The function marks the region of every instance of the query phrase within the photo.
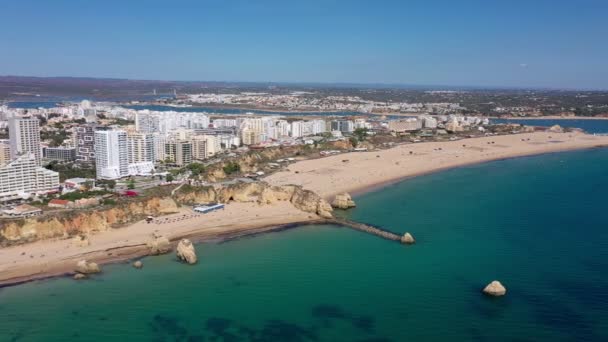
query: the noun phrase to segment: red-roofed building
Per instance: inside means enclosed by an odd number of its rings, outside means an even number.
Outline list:
[[[67,208],[72,205],[72,202],[67,200],[57,199],[53,199],[48,203],[48,207],[53,208]]]

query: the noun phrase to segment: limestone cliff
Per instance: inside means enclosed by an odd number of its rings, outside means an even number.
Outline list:
[[[293,185],[277,186],[272,186],[264,182],[255,182],[253,183],[238,183],[222,187],[188,187],[179,192],[176,199],[180,202],[192,204],[214,202],[227,203],[231,201],[240,202],[256,202],[262,204],[270,204],[282,201],[289,201],[297,208],[303,211],[316,214],[325,218],[332,218],[332,209],[328,202],[312,191],[303,189],[302,187]]]
[[[265,205],[283,201],[289,202],[302,211],[318,215],[324,218],[332,218],[332,209],[329,203],[313,192],[294,185],[278,186],[271,186],[264,182],[254,182],[250,183],[238,183],[226,186],[213,186],[199,187],[183,186],[174,197],[156,197],[145,199],[136,199],[122,202],[115,206],[110,208],[68,211],[46,216],[21,220],[8,220],[0,223],[0,247],[52,238],[67,238],[77,236],[87,236],[93,233],[100,232],[139,221],[150,215],[155,216],[177,212],[179,203],[190,204],[216,202],[224,203],[235,202],[250,202]]]
[[[179,211],[177,203],[172,198],[159,198],[155,197],[140,201],[129,201],[110,208],[90,210],[78,210],[60,213],[55,215],[21,220],[11,220],[0,223],[0,245],[4,246],[38,240],[59,237],[69,237],[79,235],[87,235],[91,233],[108,230],[114,227],[139,221],[148,215],[155,215],[166,214]]]

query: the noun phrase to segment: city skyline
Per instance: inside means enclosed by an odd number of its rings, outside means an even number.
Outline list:
[[[42,76],[60,76],[160,80],[383,85],[422,86],[578,89],[608,89],[608,48],[600,44],[608,29],[601,17],[608,6],[600,1],[589,0],[575,3],[568,1],[537,1],[531,4],[520,1],[490,5],[476,0],[456,5],[446,1],[436,1],[432,7],[417,1],[406,3],[387,1],[373,5],[362,2],[317,2],[302,4],[285,4],[274,1],[253,4],[241,1],[222,3],[182,1],[171,6],[153,0],[143,7],[134,4],[113,2],[79,4],[72,1],[46,2],[30,1],[6,4],[0,14],[0,27],[6,36],[4,48],[11,53],[0,56],[0,75]],[[19,13],[29,13],[29,20],[23,21]]]

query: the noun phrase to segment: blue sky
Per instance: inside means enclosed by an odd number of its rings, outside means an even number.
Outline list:
[[[57,76],[81,76],[173,80],[376,83],[427,85],[577,88],[608,88],[608,1],[602,0],[502,0],[352,1],[312,0],[303,1],[255,0],[143,1],[119,0],[90,1],[74,0],[2,0],[0,4],[0,75]]]

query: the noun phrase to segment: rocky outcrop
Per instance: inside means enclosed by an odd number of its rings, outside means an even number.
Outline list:
[[[191,188],[181,191],[177,195],[177,200],[184,203],[206,203],[213,202],[228,203],[232,201],[237,202],[256,202],[262,204],[270,204],[282,201],[289,201],[297,208],[303,211],[315,214],[325,218],[331,218],[333,209],[329,203],[313,192],[294,185],[272,186],[264,182],[255,182],[251,183],[238,183],[222,187],[205,187]]]
[[[331,204],[333,208],[343,209],[347,209],[352,208],[356,206],[355,202],[351,198],[350,194],[346,193],[342,193],[335,196],[335,197]]]
[[[401,238],[401,243],[406,244],[414,244],[415,242],[415,240],[412,235],[408,232],[406,232]]]
[[[312,191],[303,189],[298,187],[294,192],[294,194],[292,197],[291,202],[296,208],[305,212],[314,213],[324,218],[333,218],[332,212],[333,210],[330,204],[318,195]]]
[[[137,269],[139,269],[143,268],[143,262],[138,260],[133,263],[133,267]]]
[[[197,258],[194,246],[190,240],[186,239],[182,239],[178,244],[176,251],[177,256],[180,260],[189,264],[194,264],[197,262]]]
[[[75,275],[74,273],[73,279],[76,280],[81,280],[89,278],[84,274],[80,273],[76,273]]]
[[[484,293],[491,296],[504,296],[506,293],[506,289],[499,281],[495,280],[494,280],[483,289],[483,293]]]
[[[86,247],[90,245],[90,243],[89,239],[85,236],[78,235],[72,239],[72,243],[77,247]]]
[[[11,221],[0,222],[0,244],[5,246],[46,239],[62,237],[64,238],[78,235],[87,236],[97,232],[107,231],[112,228],[139,221],[149,215],[159,215],[173,213],[179,210],[176,202],[171,198],[164,198],[154,197],[139,201],[129,201],[113,207],[94,210],[83,210],[66,212],[51,216]],[[85,240],[81,238],[80,244],[86,244]]]
[[[564,129],[562,127],[558,125],[554,125],[549,128],[548,131],[552,133],[563,133],[564,131]]]
[[[77,264],[75,270],[77,272],[83,274],[92,274],[101,272],[100,268],[96,263],[92,262],[88,262],[85,260],[80,260]]]
[[[148,251],[150,255],[156,255],[165,254],[171,251],[171,245],[169,239],[163,236],[153,236],[153,240],[149,241],[147,244]]]

